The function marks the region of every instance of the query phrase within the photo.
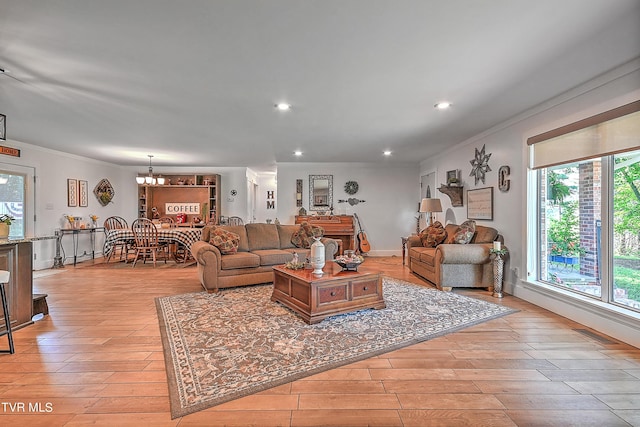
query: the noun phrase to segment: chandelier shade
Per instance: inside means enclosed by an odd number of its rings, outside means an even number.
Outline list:
[[[153,170],[151,162],[153,155],[148,155],[149,159],[148,175],[144,176],[137,175],[136,182],[140,185],[144,184],[149,185],[164,185],[166,179],[160,175],[156,176],[153,175]]]

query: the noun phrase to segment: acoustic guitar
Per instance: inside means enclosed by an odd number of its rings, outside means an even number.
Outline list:
[[[368,242],[366,234],[362,229],[359,218],[354,212],[354,216],[358,222],[358,226],[359,230],[357,234],[357,236],[359,244],[359,251],[362,253],[367,253],[370,251],[371,247],[369,242]]]

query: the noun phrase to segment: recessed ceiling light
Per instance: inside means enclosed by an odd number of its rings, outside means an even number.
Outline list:
[[[291,110],[291,104],[285,103],[277,103],[276,105],[275,103],[275,108],[279,110],[280,111],[287,111]]]
[[[390,150],[386,150],[382,153],[386,156],[390,156],[392,152]]]
[[[443,110],[447,109],[451,107],[451,103],[447,102],[439,102],[434,105],[434,107],[438,109]]]
[[[302,151],[295,151],[294,154],[296,156],[302,156],[303,152],[302,154]]]

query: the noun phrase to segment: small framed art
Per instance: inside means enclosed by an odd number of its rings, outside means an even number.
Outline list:
[[[0,114],[0,140],[6,140],[6,115],[2,114]]]
[[[447,185],[450,186],[456,186],[460,183],[459,182],[458,170],[450,170],[452,171],[447,171],[446,175],[447,177]]]
[[[78,205],[78,184],[76,179],[67,179],[67,185],[68,207],[77,207]]]
[[[88,181],[84,180],[78,180],[79,184],[78,188],[79,190],[78,195],[79,199],[79,206],[82,207],[87,207],[88,205]]]

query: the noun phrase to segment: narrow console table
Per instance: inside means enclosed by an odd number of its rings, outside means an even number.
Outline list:
[[[64,229],[55,230],[57,240],[56,249],[56,255],[54,259],[54,263],[53,268],[64,268],[64,259],[66,259],[66,254],[63,258],[62,254],[65,253],[62,241],[64,235],[69,234],[72,236],[73,248],[73,265],[76,266],[78,254],[78,238],[80,234],[89,233],[91,244],[91,253],[92,259],[95,259],[95,236],[96,232],[101,232],[106,233],[105,228],[103,227],[90,227],[92,228]]]
[[[324,237],[336,239],[340,242],[338,254],[343,254],[344,250],[356,250],[355,237],[355,227],[352,215],[335,215],[311,216],[305,215],[303,216],[295,216],[295,223],[300,224],[304,222],[324,228]]]

